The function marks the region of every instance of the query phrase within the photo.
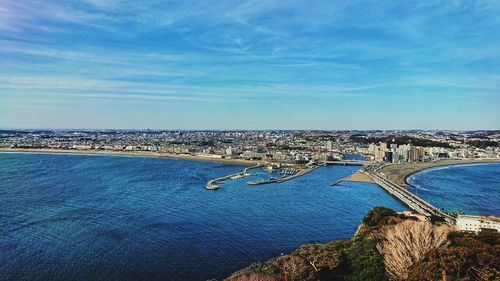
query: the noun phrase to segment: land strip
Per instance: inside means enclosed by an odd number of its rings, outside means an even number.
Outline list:
[[[363,182],[374,183],[373,179],[364,173],[360,172],[361,171],[356,171],[356,172],[347,177],[343,179],[343,181],[358,182]]]
[[[411,163],[391,164],[384,166],[379,172],[384,175],[389,179],[401,186],[408,186],[407,178],[414,174],[423,170],[436,167],[454,165],[469,164],[492,163],[499,163],[500,159],[465,159],[461,160],[443,160],[428,162]]]
[[[235,164],[247,166],[251,166],[256,165],[258,161],[253,161],[241,159],[218,158],[212,157],[194,155],[186,154],[176,154],[164,153],[141,151],[113,151],[91,150],[74,150],[52,149],[21,149],[1,148],[0,152],[6,152],[35,153],[58,154],[92,155],[97,155],[124,156],[146,157],[161,158],[167,158],[191,160],[199,161],[223,163],[231,164]]]

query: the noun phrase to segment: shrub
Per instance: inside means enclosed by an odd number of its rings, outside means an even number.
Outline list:
[[[376,246],[378,241],[374,239],[360,241],[355,243],[345,251],[348,264],[348,269],[350,280],[357,281],[380,281],[389,279],[386,276],[383,258],[381,254],[377,251]]]
[[[362,221],[365,224],[371,227],[376,227],[388,224],[389,221],[390,223],[390,218],[397,217],[398,217],[398,215],[394,210],[383,207],[374,207],[366,214]]]
[[[230,280],[234,281],[272,281],[283,280],[280,276],[276,275],[269,275],[258,273],[251,273],[248,275],[244,275],[236,277],[238,278],[232,279]]]
[[[342,250],[351,244],[350,241],[339,240],[337,241],[331,241],[325,244],[315,243],[317,244],[307,244],[300,247],[300,248],[293,252],[293,255],[303,258],[307,262],[317,271],[326,270],[330,271],[334,270],[339,266],[342,261]]]
[[[450,244],[445,248],[434,249],[422,260],[409,269],[408,276],[408,280],[412,281],[439,280],[500,280],[499,266],[500,262],[499,258],[500,248],[498,241],[500,234],[481,234],[477,236],[473,234],[455,232],[449,235],[450,240]]]
[[[302,259],[296,256],[291,256],[283,262],[282,267],[283,276],[285,281],[309,281],[318,280],[318,275],[309,264],[308,264]]]
[[[448,225],[436,226],[428,222],[403,221],[403,222],[395,225],[384,227],[383,234],[386,240],[376,246],[377,248],[384,257],[384,262],[386,270],[390,277],[397,280],[401,280],[406,278],[408,274],[408,268],[423,259],[424,255],[442,245],[447,239],[448,234],[451,229]]]

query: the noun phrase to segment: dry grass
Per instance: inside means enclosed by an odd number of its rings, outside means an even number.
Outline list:
[[[408,269],[423,258],[431,250],[439,247],[447,241],[447,236],[452,229],[449,225],[436,226],[428,222],[405,221],[396,225],[387,226],[382,232],[385,240],[376,247],[384,257],[384,263],[390,278],[394,280],[402,280],[408,277]]]

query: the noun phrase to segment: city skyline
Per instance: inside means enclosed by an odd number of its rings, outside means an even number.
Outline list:
[[[431,3],[391,2],[340,2],[318,1],[313,5],[304,1],[282,2],[264,1],[225,2],[193,1],[172,2],[98,1],[6,1],[0,5],[0,128],[63,128],[278,129],[500,129],[500,39],[496,35],[500,30],[500,4],[493,2],[444,1]]]

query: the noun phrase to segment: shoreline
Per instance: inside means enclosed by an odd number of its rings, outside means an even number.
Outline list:
[[[500,159],[461,159],[459,160],[443,160],[434,162],[412,163],[407,163],[387,165],[380,170],[380,172],[391,178],[394,182],[402,186],[412,186],[408,181],[409,177],[425,170],[441,167],[461,165],[488,164],[500,163]]]
[[[375,183],[372,178],[365,174],[366,173],[361,172],[361,169],[354,172],[354,173],[344,178],[342,181],[353,182],[360,182],[371,183]]]
[[[409,173],[404,179],[405,184],[408,186],[413,186],[412,184],[408,182],[408,180],[411,176],[424,172],[436,169],[437,168],[447,167],[460,166],[464,166],[483,165],[494,164],[498,164],[500,163],[500,159],[498,160],[488,160],[484,159],[487,161],[476,162],[464,163],[455,163],[442,165],[438,165],[425,168]]]
[[[174,154],[151,152],[133,152],[115,151],[75,150],[53,149],[22,149],[0,148],[0,153],[21,153],[44,154],[64,154],[73,155],[96,156],[110,156],[133,157],[158,158],[162,158],[186,160],[220,163],[249,166],[253,166],[257,164],[257,161],[253,161],[241,159],[237,159],[215,158],[199,156]]]

